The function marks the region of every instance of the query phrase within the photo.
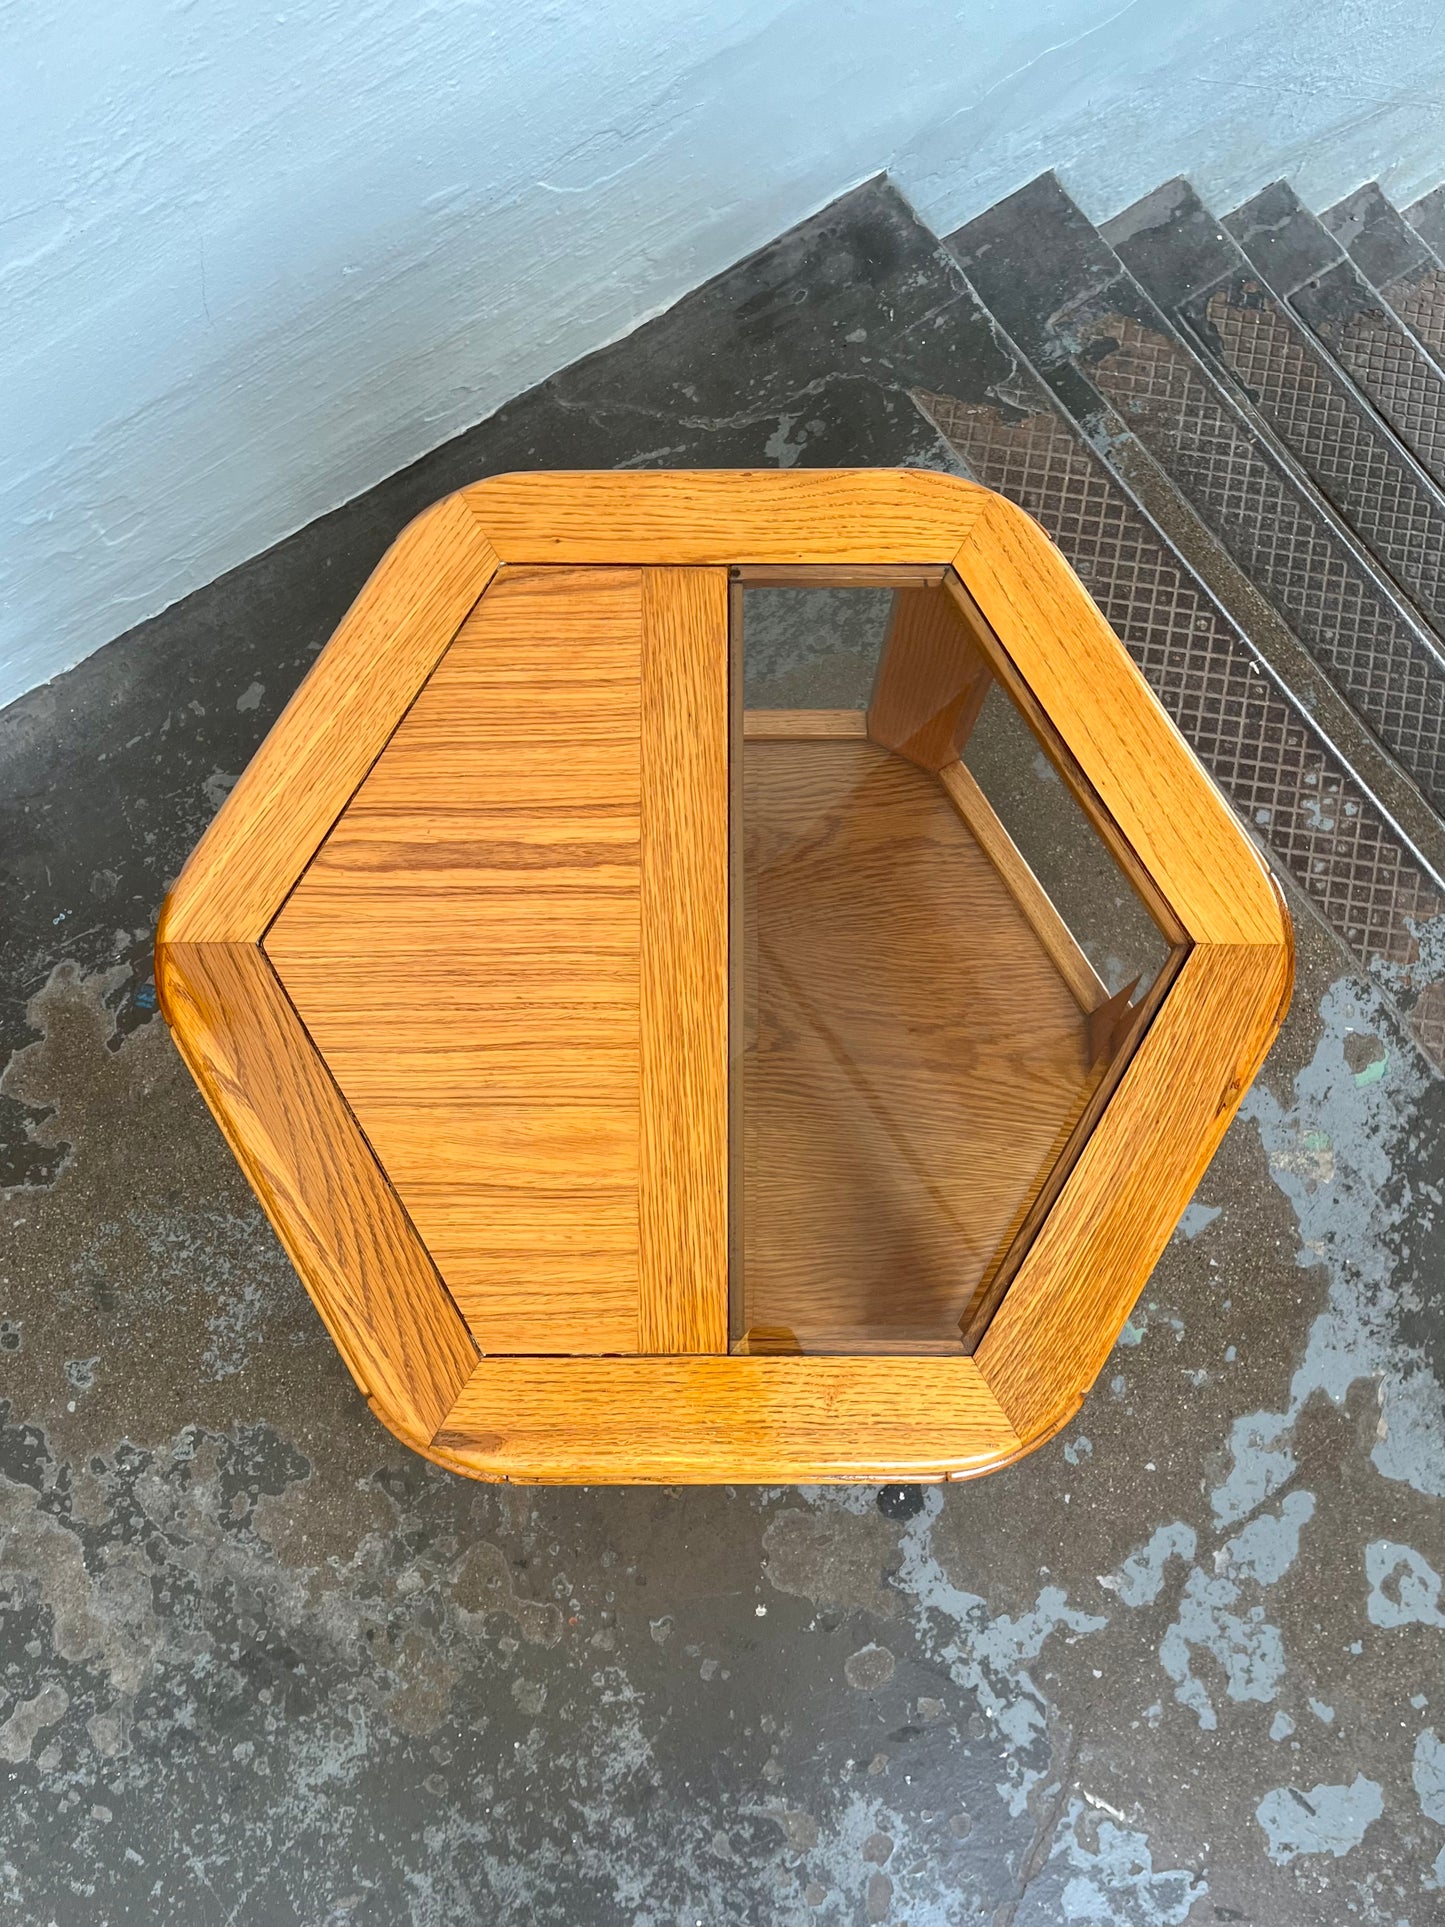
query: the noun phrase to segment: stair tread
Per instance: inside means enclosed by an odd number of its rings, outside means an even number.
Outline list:
[[[1372,286],[1332,233],[1304,207],[1286,183],[1275,183],[1223,221],[1274,290],[1321,341],[1437,483],[1445,484],[1445,372],[1382,291]],[[1445,340],[1445,270],[1429,269],[1415,301],[1416,322]],[[1302,266],[1332,251],[1335,258],[1307,273]]]
[[[1386,304],[1440,366],[1445,366],[1445,264],[1415,228],[1390,204],[1375,184],[1369,184],[1319,217],[1322,223],[1335,235],[1365,279],[1377,290]]]
[[[1240,630],[1178,556],[982,305],[970,298],[969,326],[955,329],[949,381],[918,388],[914,397],[972,475],[1023,505],[1052,535],[1090,589],[1170,713],[1245,821],[1366,969],[1379,975],[1413,955],[1411,925],[1445,907],[1445,892],[1297,700],[1276,681]],[[1445,1061],[1445,1002],[1428,992],[1408,1022],[1435,1061]]]
[[[1445,183],[1419,198],[1403,210],[1403,217],[1424,239],[1438,258],[1445,263]]]
[[[1331,506],[1379,562],[1439,638],[1445,638],[1445,496],[1341,371],[1316,337],[1269,288],[1236,241],[1211,215],[1186,181],[1170,183],[1167,198],[1150,197],[1151,207],[1132,209],[1100,230],[1135,276],[1201,352],[1241,387],[1261,417]]]
[[[1250,422],[1051,176],[1045,176],[965,227],[948,241],[989,307],[1037,365],[1062,404],[1105,453],[1123,438],[1133,437],[1163,469],[1238,566],[1258,585],[1330,678],[1438,809],[1445,797],[1445,686],[1432,637],[1287,466],[1259,438]]]
[[[1338,242],[1367,281],[1379,290],[1420,267],[1440,265],[1423,237],[1409,225],[1389,201],[1377,182],[1368,182],[1316,216],[1323,227]]]

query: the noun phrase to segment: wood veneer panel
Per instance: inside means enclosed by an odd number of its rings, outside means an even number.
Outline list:
[[[729,888],[728,583],[726,569],[647,569],[642,588],[640,1079],[638,1348],[646,1353],[726,1352],[728,1315],[728,901]]]
[[[355,1379],[385,1421],[415,1445],[430,1438],[476,1363],[477,1349],[425,1250],[263,954],[256,946],[166,944],[156,952],[162,1006],[182,1054]]]
[[[992,681],[992,671],[952,597],[941,587],[897,590],[867,716],[868,733],[872,740],[932,772],[956,761],[982,707]]]
[[[918,470],[799,470],[561,472],[503,475],[474,484],[461,493],[504,562],[707,565],[775,563],[793,565],[948,563],[989,492],[955,477]]]
[[[867,742],[748,743],[745,753],[744,1252],[741,1328],[789,1326],[806,1348],[812,1331],[915,1341],[921,1331],[956,1344],[958,1320],[1088,1080],[1085,1016],[996,870],[931,775]]]
[[[1108,991],[967,767],[959,760],[938,770],[937,778],[1021,910],[1082,1009],[1091,1012],[1107,1001]]]
[[[259,942],[270,921],[498,567],[498,559],[463,502],[449,496],[410,523],[387,552],[205,833],[162,908],[158,942]]]
[[[624,1359],[482,1359],[434,1440],[433,1455],[477,1477],[566,1483],[600,1483],[624,1479],[672,1483],[925,1479],[977,1474],[1017,1451],[1018,1437],[969,1358],[693,1356]]]
[[[1039,1231],[974,1355],[1022,1437],[1057,1428],[1092,1382],[1190,1198],[1282,1020],[1292,978],[1292,951],[1285,944],[1266,946],[1199,945],[1190,953],[1071,1173],[1061,1197]]]
[[[638,1142],[640,1133],[642,577],[638,570],[506,569],[467,620],[266,936],[270,954],[484,1352],[633,1351],[638,1342]]]
[[[1030,517],[1000,497],[991,495],[953,561],[969,602],[977,607],[1115,822],[1136,857],[1194,941],[1278,945],[1283,941],[1281,914],[1267,871],[1234,818],[1063,557]]]

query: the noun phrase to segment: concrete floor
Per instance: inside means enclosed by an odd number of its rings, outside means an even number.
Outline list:
[[[1297,899],[1300,981],[1288,1026],[1078,1422],[1032,1459],[977,1485],[940,1489],[495,1490],[453,1478],[405,1452],[370,1420],[155,1017],[147,953],[159,895],[396,526],[458,481],[508,465],[948,462],[907,390],[958,382],[954,271],[890,195],[873,188],[392,482],[109,647],[3,716],[5,1242],[0,1249],[0,1666],[0,1923],[341,1927],[851,1922],[1425,1927],[1445,1916],[1445,1550],[1440,1158],[1445,1090],[1341,951]]]

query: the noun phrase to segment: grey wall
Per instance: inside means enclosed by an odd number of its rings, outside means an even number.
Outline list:
[[[244,0],[144,0],[80,10],[0,0],[6,59],[0,86],[0,265],[6,350],[0,465],[0,702],[11,697],[486,415],[505,400],[613,337],[867,175],[888,168],[928,221],[948,228],[1052,164],[1096,218],[1181,170],[1222,208],[1283,173],[1317,206],[1375,175],[1406,198],[1439,178],[1445,43],[1438,0],[907,0],[721,0],[683,9],[670,0],[435,0],[423,9],[381,0],[303,0],[259,10]]]

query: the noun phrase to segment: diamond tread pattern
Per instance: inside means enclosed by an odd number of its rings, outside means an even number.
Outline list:
[[[1391,458],[1388,436],[1331,378],[1275,304],[1239,298],[1233,289],[1221,289],[1209,298],[1206,312],[1226,365],[1255,398],[1257,407],[1389,572],[1438,626],[1445,624],[1445,523],[1437,501],[1400,460]]]
[[[1445,911],[1445,901],[1355,781],[1258,667],[1247,644],[1193,583],[1127,496],[1063,419],[1047,411],[1008,421],[993,408],[923,392],[916,399],[976,478],[1011,498],[1039,520],[1075,568],[1166,709],[1233,805],[1298,882],[1361,964],[1394,989],[1409,990],[1411,970],[1420,960],[1419,925]],[[1445,1068],[1445,986],[1429,984],[1406,1018],[1419,1043],[1435,1063]]]
[[[1403,277],[1384,288],[1382,292],[1394,311],[1439,362],[1445,366],[1445,267],[1434,267]]]
[[[1192,362],[1170,339],[1130,318],[1116,315],[1099,324],[1095,336],[1109,351],[1090,361],[1090,376],[1216,531],[1242,568],[1270,598],[1355,708],[1438,808],[1445,808],[1445,678],[1367,575],[1349,566],[1327,524],[1281,482],[1236,418],[1222,406]]]
[[[1403,441],[1437,480],[1445,486],[1445,380],[1431,359],[1383,308],[1370,308],[1335,323],[1316,323],[1322,339]]]

